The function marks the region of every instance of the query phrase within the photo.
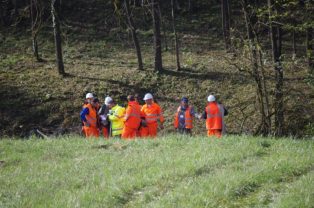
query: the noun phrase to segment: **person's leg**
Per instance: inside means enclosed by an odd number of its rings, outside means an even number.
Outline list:
[[[212,137],[210,136],[214,136],[214,131],[212,130],[207,130],[207,136]]]
[[[86,137],[86,138],[95,137],[99,137],[99,132],[97,128],[95,127],[85,127],[84,129]]]
[[[177,129],[179,130],[177,130],[179,134],[184,134],[184,129],[180,128]]]
[[[99,136],[99,132],[98,128],[94,127],[90,127],[91,135],[92,136],[97,138],[97,140]]]
[[[192,134],[191,129],[189,129],[185,128],[184,130],[184,134],[187,135],[191,135]]]
[[[148,124],[148,136],[153,137],[153,138],[157,136],[157,134],[158,124],[156,123],[151,123],[153,124]]]
[[[90,137],[90,132],[89,127],[84,126],[83,128],[84,134],[85,132],[85,137],[88,138]]]
[[[208,130],[207,134],[209,137],[214,136],[218,138],[221,138],[221,130],[215,129],[213,130]]]
[[[214,130],[214,134],[217,138],[221,138],[222,134],[222,131],[217,129],[218,130]]]
[[[124,126],[122,133],[122,139],[131,139],[135,137],[136,135],[136,130],[128,127],[126,126]]]
[[[149,132],[148,127],[144,127],[142,126],[139,131],[140,137],[148,137],[149,136]]]
[[[105,139],[108,139],[109,137],[109,133],[108,128],[104,127],[102,127],[102,133]]]

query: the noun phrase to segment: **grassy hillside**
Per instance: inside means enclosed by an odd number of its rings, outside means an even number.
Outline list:
[[[220,140],[199,137],[193,138],[173,135],[155,140],[139,140],[130,142],[122,141],[86,140],[79,137],[66,137],[48,140],[39,140],[34,138],[29,140],[0,140],[0,207],[242,207],[284,207],[288,208],[313,207],[314,201],[314,145],[313,140],[301,141],[286,139],[267,139],[243,137],[227,137]]]
[[[252,78],[247,73],[239,71],[233,64],[244,67],[250,65],[244,57],[234,57],[219,49],[207,49],[208,39],[202,39],[203,36],[186,37],[182,45],[181,63],[184,69],[179,72],[175,71],[175,58],[172,50],[163,53],[165,71],[157,75],[153,70],[153,52],[151,46],[147,44],[142,46],[145,66],[145,71],[140,72],[136,70],[136,59],[134,51],[131,45],[122,45],[114,41],[99,40],[75,42],[75,37],[70,37],[64,47],[65,70],[69,75],[65,78],[58,77],[55,66],[52,42],[46,42],[42,49],[43,58],[47,61],[39,64],[32,57],[30,50],[31,43],[24,35],[12,37],[7,39],[1,51],[4,59],[0,60],[0,75],[1,118],[0,123],[2,127],[0,130],[2,135],[13,135],[28,136],[32,129],[38,128],[47,134],[62,132],[79,132],[80,126],[79,115],[85,94],[92,91],[103,101],[105,95],[112,95],[120,105],[126,105],[126,96],[130,93],[138,93],[142,96],[147,92],[152,92],[164,110],[166,118],[166,131],[172,131],[173,116],[182,96],[187,96],[198,112],[203,111],[208,94],[214,93],[218,98],[228,109],[230,113],[226,119],[229,132],[238,133],[254,133],[259,126],[259,117],[255,86]],[[294,63],[287,62],[285,66],[285,81],[290,84],[285,84],[285,110],[286,126],[285,131],[289,134],[306,135],[306,127],[311,124],[314,113],[313,86],[307,84],[305,67]],[[200,133],[204,131],[204,124],[198,122],[195,126],[195,133]],[[267,73],[270,80],[274,77],[270,62],[267,62]],[[273,83],[269,83],[269,96],[273,95]],[[143,36],[144,40],[150,40],[150,37]]]
[[[147,92],[152,92],[165,112],[166,120],[164,134],[173,131],[173,117],[182,96],[187,96],[198,112],[203,112],[207,96],[212,92],[227,107],[230,113],[226,119],[229,133],[242,134],[240,133],[253,134],[260,128],[260,116],[254,79],[246,70],[251,68],[248,50],[237,29],[243,28],[243,13],[239,10],[233,17],[235,30],[234,43],[237,50],[234,54],[226,53],[223,49],[223,39],[221,38],[220,9],[218,2],[198,1],[198,12],[191,16],[184,13],[178,15],[178,34],[180,42],[180,54],[182,71],[175,71],[175,58],[172,28],[168,9],[163,12],[164,24],[162,41],[164,71],[158,74],[153,71],[153,52],[151,20],[150,14],[141,10],[136,17],[145,70],[141,72],[136,70],[137,61],[130,33],[114,14],[111,2],[97,0],[87,1],[64,1],[64,12],[62,22],[63,54],[67,78],[58,77],[55,61],[53,38],[50,18],[45,21],[38,37],[39,53],[45,62],[37,62],[32,55],[32,44],[28,21],[18,27],[10,27],[0,32],[2,36],[0,44],[0,135],[29,136],[34,129],[39,129],[47,134],[78,133],[80,129],[79,113],[86,93],[93,92],[103,101],[106,94],[114,97],[120,105],[125,105],[127,94],[138,93],[142,96]],[[291,60],[291,46],[289,34],[285,34],[283,46],[284,94],[285,134],[300,136],[314,135],[313,119],[314,115],[314,89],[308,76],[304,54],[304,47],[298,48],[298,58]],[[274,84],[274,71],[268,49],[270,45],[266,34],[262,41],[265,55],[263,59],[272,113],[273,112]],[[196,122],[194,134],[204,134],[205,127],[204,123]]]

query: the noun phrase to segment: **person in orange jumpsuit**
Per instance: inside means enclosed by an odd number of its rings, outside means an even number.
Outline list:
[[[218,138],[221,138],[223,132],[224,126],[223,117],[228,114],[227,110],[221,105],[216,102],[216,98],[212,95],[209,95],[207,100],[208,102],[207,107],[206,105],[205,111],[202,116],[203,119],[206,119],[206,124],[207,134],[209,137],[214,136]]]
[[[82,111],[87,105],[88,103],[89,105],[92,101],[94,97],[92,93],[87,93],[82,107]],[[86,134],[84,130],[84,124],[82,120],[81,124],[82,124],[81,132],[84,136]]]
[[[81,119],[84,125],[83,128],[86,138],[95,137],[99,137],[99,132],[97,124],[97,112],[96,110],[98,98],[93,98],[93,100],[89,103],[85,105],[84,105],[83,109],[80,114]]]
[[[129,95],[127,99],[128,99],[128,106],[126,110],[126,115],[125,113],[124,121],[125,121],[122,133],[122,139],[134,139],[137,135],[138,130],[141,122],[141,107],[135,99],[136,98],[132,95]]]
[[[162,129],[164,128],[163,124],[165,120],[162,113],[162,110],[158,104],[153,101],[153,97],[152,94],[148,93],[144,96],[145,105],[143,105],[141,110],[142,114],[145,118],[145,122],[146,124],[141,127],[140,132],[141,137],[156,137],[157,135],[158,123],[158,119],[160,122],[160,128]]]
[[[143,125],[147,126],[145,120],[145,116],[141,111],[141,122],[139,127],[136,133],[136,137],[141,137],[140,131],[141,133],[141,127],[142,129]],[[136,102],[140,105],[140,108],[142,108],[142,105],[141,105],[139,100],[140,98],[139,94],[136,94],[134,95],[135,101]]]

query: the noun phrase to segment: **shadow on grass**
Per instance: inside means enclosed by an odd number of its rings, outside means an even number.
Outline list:
[[[0,97],[1,101],[0,106],[0,118],[1,116],[0,125],[1,126],[0,133],[1,135],[12,136],[29,137],[35,129],[54,129],[60,122],[61,124],[63,118],[59,118],[52,123],[47,122],[47,120],[51,115],[52,108],[58,108],[58,106],[55,106],[55,101],[45,101],[35,96],[24,89],[13,85],[15,83],[11,83],[7,82],[1,84],[0,88]]]

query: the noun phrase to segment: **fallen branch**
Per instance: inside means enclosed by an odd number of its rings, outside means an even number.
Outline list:
[[[40,130],[36,129],[36,132],[46,139],[49,139],[49,137],[42,132]]]

